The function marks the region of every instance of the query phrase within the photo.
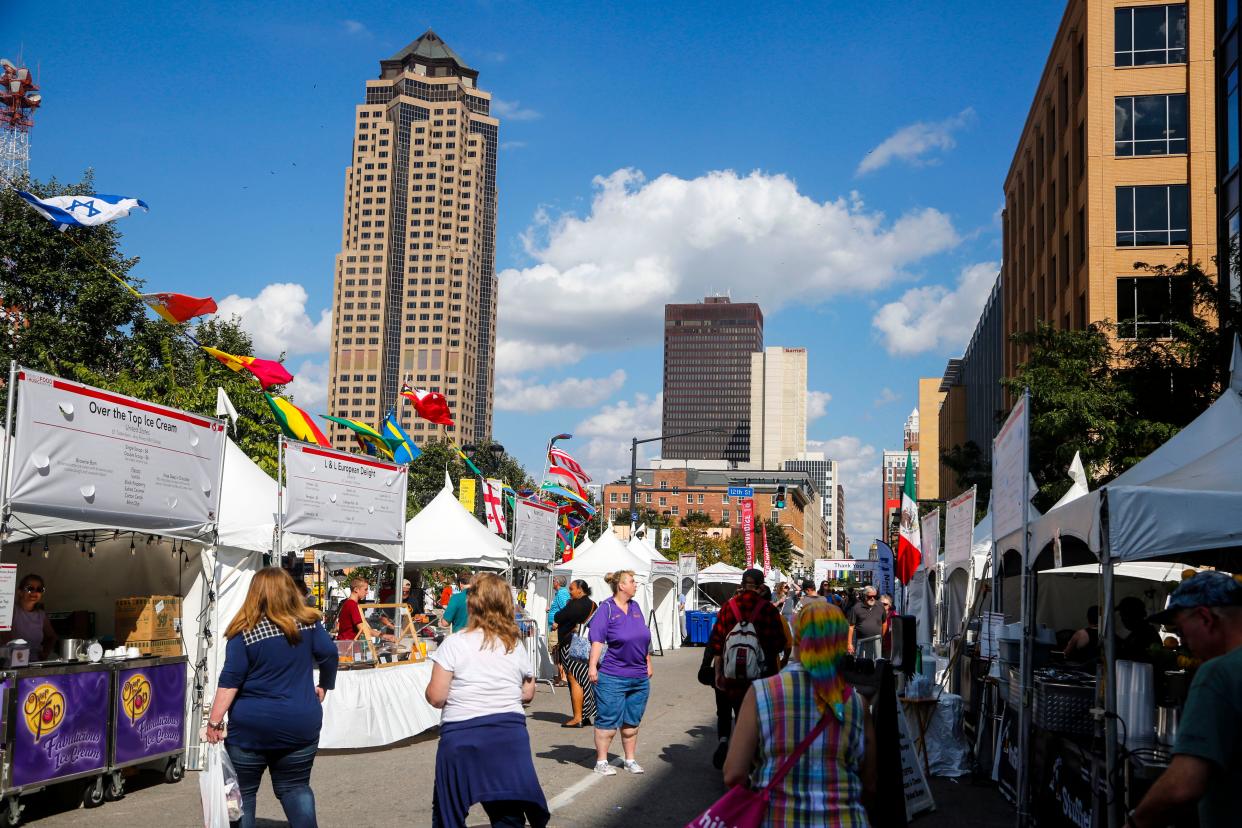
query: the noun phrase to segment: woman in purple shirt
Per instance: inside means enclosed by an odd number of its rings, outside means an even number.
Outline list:
[[[648,699],[652,666],[650,654],[650,632],[641,609],[633,599],[637,589],[634,571],[624,570],[607,575],[605,579],[612,589],[613,597],[602,602],[589,623],[590,642],[589,680],[595,684],[596,712],[594,736],[597,756],[594,772],[603,775],[615,775],[616,771],[608,762],[608,751],[616,730],[620,729],[624,758],[622,765],[629,773],[642,774],[644,769],[635,761],[638,728]]]

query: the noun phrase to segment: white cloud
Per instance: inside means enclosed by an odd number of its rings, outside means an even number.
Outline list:
[[[534,343],[518,340],[499,338],[496,349],[496,374],[501,376],[538,371],[551,364],[563,366],[581,361],[586,352],[582,346],[574,343],[563,345],[544,343]]]
[[[327,410],[328,375],[329,365],[328,360],[316,361],[308,359],[302,362],[295,370],[292,365],[288,366],[295,376],[293,381],[286,388],[294,403],[314,416]]]
[[[523,141],[505,141],[500,143],[500,149],[505,150],[525,148],[527,146],[527,142]]]
[[[609,482],[629,473],[631,440],[635,435],[641,438],[660,434],[662,415],[662,393],[653,397],[640,393],[635,395],[632,401],[624,400],[605,406],[579,423],[573,431],[575,438],[586,438],[585,447],[567,448],[585,467],[596,482]],[[638,462],[639,466],[659,453],[659,442],[640,444]]]
[[[872,325],[880,334],[886,349],[892,354],[907,355],[934,350],[960,349],[967,343],[995,281],[999,267],[997,261],[972,264],[961,271],[955,289],[937,285],[914,288],[906,291],[898,301],[882,306],[873,318]]]
[[[877,398],[874,400],[873,405],[878,408],[891,404],[901,399],[901,395],[895,392],[890,388],[886,386],[881,389]]]
[[[830,393],[821,391],[808,391],[807,398],[807,419],[808,423],[825,415],[827,411],[827,406],[833,397]]]
[[[661,305],[671,301],[698,301],[711,292],[727,292],[740,302],[761,292],[765,314],[797,300],[819,304],[835,294],[872,291],[901,279],[905,266],[956,245],[958,237],[948,216],[934,209],[915,210],[891,222],[881,213],[867,210],[857,195],[820,203],[799,193],[795,182],[783,175],[715,171],[690,180],[666,174],[649,182],[636,170],[624,169],[594,180],[596,191],[589,215],[552,217],[541,211],[522,239],[535,265],[500,273],[501,335],[528,342],[579,343],[594,351],[658,342],[662,326]]]
[[[954,117],[938,122],[916,122],[899,129],[870,151],[857,166],[856,175],[861,176],[882,168],[896,160],[914,164],[935,163],[924,158],[929,153],[949,151],[956,145],[954,133],[974,123],[976,117],[973,109],[967,108]]]
[[[532,108],[525,108],[520,105],[520,101],[516,100],[510,101],[497,98],[493,98],[491,104],[490,111],[493,116],[504,120],[515,121],[527,121],[539,119],[542,114]]]
[[[268,358],[276,358],[280,353],[297,354],[321,353],[328,348],[331,332],[331,316],[329,310],[322,310],[317,321],[313,321],[305,309],[309,294],[299,283],[274,283],[266,286],[254,297],[243,297],[232,294],[218,301],[218,316],[224,320],[234,315],[239,317],[241,326],[252,338],[258,355]]]
[[[568,378],[549,382],[545,384],[535,383],[530,377],[499,376],[496,381],[495,406],[497,410],[536,412],[564,409],[587,408],[600,404],[622,388],[627,377],[624,370],[618,368],[606,377],[590,378]]]
[[[347,19],[342,22],[344,30],[347,34],[355,36],[361,36],[368,37],[372,34],[365,24],[355,20]]]
[[[852,554],[857,557],[865,556],[869,544],[876,537],[881,521],[880,508],[881,456],[875,447],[854,436],[843,436],[827,440],[808,440],[807,451],[823,452],[826,457],[838,461],[838,473],[845,496],[846,530],[853,545]]]

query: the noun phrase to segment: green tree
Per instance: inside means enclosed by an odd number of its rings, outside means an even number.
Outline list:
[[[762,568],[763,555],[762,538],[762,524],[766,523],[769,549],[773,567],[788,572],[792,563],[793,544],[784,529],[780,524],[770,520],[762,521],[756,519],[754,531],[754,546],[756,566]],[[727,564],[745,568],[745,543],[742,531],[739,529],[730,536],[725,557]]]
[[[714,524],[709,514],[701,511],[691,510],[682,519],[680,524],[684,527],[708,527]]]
[[[676,561],[683,554],[694,554],[701,570],[724,559],[729,545],[725,539],[710,536],[699,527],[693,528],[673,528],[670,547],[666,556]]]

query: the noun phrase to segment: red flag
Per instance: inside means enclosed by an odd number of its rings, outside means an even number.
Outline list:
[[[896,557],[896,575],[902,584],[907,584],[919,568],[921,561],[921,534],[916,497],[913,465],[911,452],[908,448],[902,500],[898,547]]]
[[[584,485],[591,480],[590,476],[586,473],[584,469],[574,458],[562,449],[553,447],[548,452],[549,463],[554,466],[558,466],[566,470],[579,478],[580,483]],[[563,437],[567,435],[559,435]]]
[[[588,494],[582,484],[581,480],[572,471],[556,465],[550,465],[546,476],[558,478],[564,486],[577,494],[584,499],[588,499]]]
[[[755,560],[754,537],[753,531],[754,525],[754,503],[752,498],[744,498],[741,503],[743,536],[746,554],[746,569],[753,568]]]
[[[765,578],[771,570],[771,558],[765,521],[762,525],[763,553],[763,569]]]
[[[416,412],[419,417],[435,424],[448,425],[455,425],[446,398],[441,393],[412,388],[405,386],[401,393],[415,408]]]
[[[198,298],[182,294],[164,293],[140,294],[142,300],[160,316],[171,324],[183,323],[195,317],[217,312],[217,305],[212,297]]]
[[[275,361],[257,358],[252,356],[236,356],[205,345],[199,345],[202,349],[233,371],[247,370],[257,378],[264,389],[277,385],[287,384],[292,381],[293,377],[281,363]]]

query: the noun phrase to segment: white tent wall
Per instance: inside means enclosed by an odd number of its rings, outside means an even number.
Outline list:
[[[949,576],[945,589],[940,592],[941,599],[945,604],[945,625],[942,638],[947,640],[959,634],[961,630],[962,621],[967,605],[967,592],[970,579],[969,573],[964,569],[956,567]]]

